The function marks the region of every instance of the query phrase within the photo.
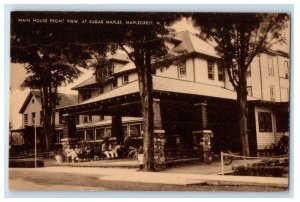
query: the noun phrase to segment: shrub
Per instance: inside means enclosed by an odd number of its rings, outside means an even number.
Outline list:
[[[9,167],[11,168],[15,167],[16,168],[34,168],[35,166],[35,161],[33,160],[10,160],[9,163]],[[44,161],[40,160],[37,160],[37,167],[44,167]]]
[[[282,166],[241,166],[234,168],[234,175],[247,176],[254,176],[279,177],[283,176],[284,171],[284,167]]]

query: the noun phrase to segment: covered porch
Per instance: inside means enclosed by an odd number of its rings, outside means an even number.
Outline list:
[[[236,95],[233,91],[220,87],[156,76],[153,76],[153,88],[154,134],[154,143],[155,157],[157,164],[164,165],[166,161],[188,158],[200,158],[199,152],[201,148],[212,149],[217,153],[224,149],[239,150],[236,113],[235,100]],[[76,127],[74,115],[82,114],[112,116],[111,127],[111,135],[116,138],[118,143],[122,143],[126,137],[122,128],[122,117],[131,117],[142,118],[141,105],[138,88],[138,82],[136,81],[117,88],[109,92],[90,99],[76,105],[55,109],[65,115],[66,120],[64,126],[63,140],[70,142],[77,139]],[[208,137],[213,137],[211,140],[203,138],[203,134]],[[144,134],[141,130],[141,139]]]

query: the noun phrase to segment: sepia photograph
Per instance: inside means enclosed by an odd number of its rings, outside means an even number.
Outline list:
[[[26,11],[10,11],[10,83],[8,185],[10,191],[133,191],[258,192],[289,192],[290,160],[290,71],[291,18],[290,13],[250,12],[167,12]]]

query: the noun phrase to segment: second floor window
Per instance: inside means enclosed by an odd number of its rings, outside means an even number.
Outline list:
[[[289,62],[288,61],[284,61],[284,70],[285,78],[288,79],[289,77]]]
[[[28,125],[28,114],[24,114],[24,126]]]
[[[82,94],[82,100],[86,100],[91,98],[92,94],[91,90],[88,89],[88,90],[83,91]]]
[[[208,78],[210,79],[214,79],[214,66],[212,61],[208,61],[207,63],[208,71]]]
[[[127,74],[123,76],[123,85],[130,83],[129,82],[129,78],[128,74]]]
[[[104,93],[104,87],[102,85],[100,88],[99,86],[98,93],[99,95]]]
[[[178,77],[186,76],[186,66],[181,66],[179,67],[178,68]]]
[[[112,88],[117,88],[118,86],[118,80],[117,79],[113,79],[112,84]]]
[[[36,113],[34,112],[32,112],[32,124],[35,124],[36,122],[35,123]]]
[[[275,101],[276,98],[275,93],[275,86],[271,85],[270,86],[270,99],[273,101]]]
[[[218,63],[218,80],[220,81],[224,81],[225,79],[224,68],[222,64],[220,63]]]
[[[83,115],[83,123],[88,123],[92,122],[92,115]]]
[[[246,72],[247,76],[247,77],[251,77],[251,65],[249,65],[247,69],[247,74]]]
[[[273,57],[272,56],[268,56],[268,68],[269,76],[274,77],[274,72]]]
[[[247,89],[248,96],[252,96],[252,86],[248,86]]]

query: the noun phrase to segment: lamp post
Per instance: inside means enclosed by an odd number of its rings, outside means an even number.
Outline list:
[[[37,168],[37,137],[36,124],[34,124],[34,128],[35,140],[35,168]]]

